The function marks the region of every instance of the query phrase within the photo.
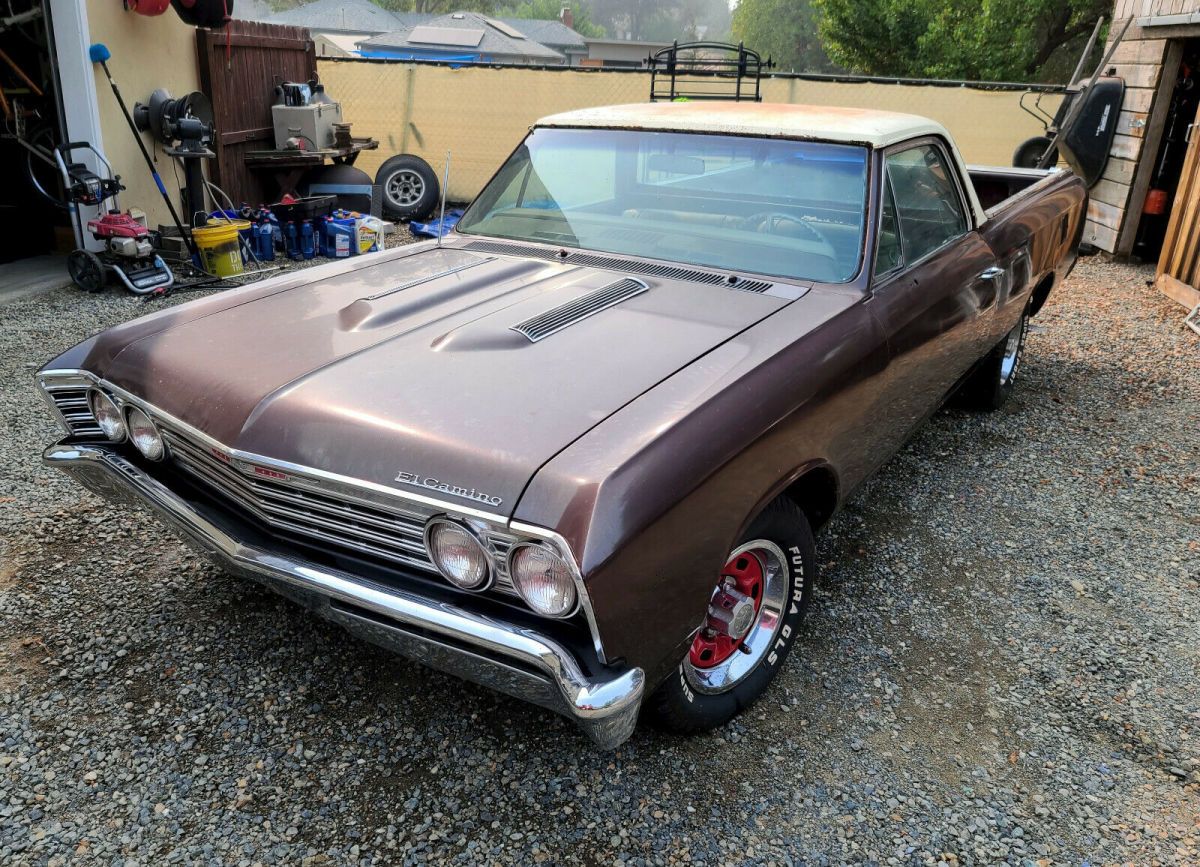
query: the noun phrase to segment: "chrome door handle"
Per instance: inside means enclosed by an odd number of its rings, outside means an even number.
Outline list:
[[[1000,277],[1005,273],[1003,268],[996,266],[991,266],[978,274],[978,279],[987,280],[995,279]]]

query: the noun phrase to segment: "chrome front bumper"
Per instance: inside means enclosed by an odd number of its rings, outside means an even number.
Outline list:
[[[365,639],[433,667],[556,711],[575,721],[602,748],[614,748],[626,740],[634,731],[644,689],[644,674],[640,668],[618,671],[608,668],[609,677],[586,677],[574,655],[559,643],[536,632],[479,615],[452,604],[436,602],[350,574],[262,548],[239,539],[201,514],[195,507],[129,461],[109,449],[64,441],[45,450],[44,463],[62,469],[90,490],[114,502],[148,507],[163,521],[225,569],[257,581],[298,602]]]

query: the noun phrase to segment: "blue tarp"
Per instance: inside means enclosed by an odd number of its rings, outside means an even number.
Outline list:
[[[425,223],[413,221],[409,225],[410,232],[415,236],[435,238],[448,233],[456,224],[463,214],[463,210],[454,210],[445,214],[444,219],[435,219]]]

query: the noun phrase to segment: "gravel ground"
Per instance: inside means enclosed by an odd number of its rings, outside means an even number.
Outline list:
[[[933,864],[1200,863],[1200,450],[1200,339],[1180,325],[1183,310],[1145,285],[1153,270],[1092,260],[1083,262],[1036,322],[1014,400],[994,416],[944,410],[860,493],[817,543],[825,574],[796,653],[762,702],[717,733],[685,740],[644,728],[615,753],[599,753],[564,719],[380,652],[265,591],[220,574],[141,515],[115,511],[38,462],[39,450],[57,435],[29,377],[47,357],[99,329],[147,311],[126,295],[84,296],[68,290],[0,307],[0,403],[6,427],[0,458],[6,468],[0,508],[0,863],[109,863],[314,864],[431,862]]]

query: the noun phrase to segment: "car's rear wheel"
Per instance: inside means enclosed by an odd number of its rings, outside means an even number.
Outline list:
[[[686,734],[705,731],[722,725],[762,695],[796,641],[812,591],[815,574],[815,551],[812,533],[804,514],[792,501],[782,497],[771,502],[752,522],[741,541],[731,552],[716,581],[703,624],[681,662],[649,699],[646,708],[651,721],[670,731]]]
[[[1012,392],[1020,366],[1024,343],[1029,323],[1029,309],[1027,305],[1019,321],[1009,333],[994,347],[960,389],[960,399],[965,405],[987,411],[996,411],[1005,403]]]

